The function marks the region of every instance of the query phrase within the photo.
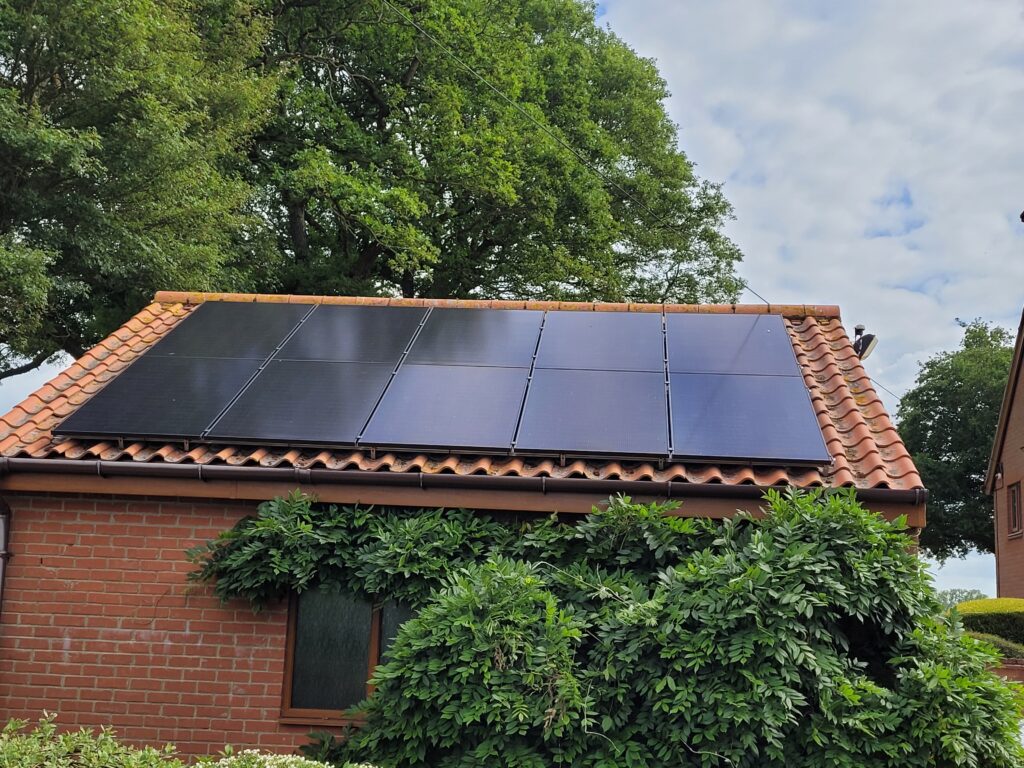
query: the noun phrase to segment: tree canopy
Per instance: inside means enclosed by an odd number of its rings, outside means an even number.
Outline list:
[[[717,186],[698,180],[680,147],[663,103],[669,92],[654,66],[596,23],[594,4],[580,0],[426,0],[40,0],[13,0],[0,6],[0,294],[6,306],[0,331],[0,377],[61,350],[78,356],[162,288],[279,292],[601,300],[710,301],[736,298],[738,249],[720,231],[732,211]]]
[[[0,371],[38,363],[61,349],[76,356],[145,303],[159,286],[210,288],[237,283],[246,266],[232,262],[236,241],[244,239],[248,187],[237,171],[237,155],[257,126],[273,92],[266,81],[244,65],[259,52],[265,25],[246,13],[242,0],[16,0],[0,5],[0,267],[0,295],[4,306],[0,331]]]
[[[935,355],[921,365],[913,388],[903,396],[898,411],[899,430],[929,490],[928,523],[920,536],[922,550],[939,559],[964,556],[973,549],[991,553],[994,545],[992,500],[984,491],[983,485],[1013,351],[1013,336],[1007,331],[979,320],[961,323],[964,333],[960,348]]]

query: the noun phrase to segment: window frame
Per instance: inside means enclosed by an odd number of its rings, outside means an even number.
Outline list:
[[[1021,508],[1021,482],[1020,481],[1007,485],[1007,532],[1008,538],[1018,538],[1024,536],[1024,521]]]
[[[294,707],[291,702],[292,694],[299,594],[293,592],[289,597],[286,634],[285,663],[279,722],[283,724],[332,726],[361,725],[366,721],[359,715],[346,710],[334,710]],[[373,604],[372,609],[369,642],[368,665],[366,676],[366,696],[370,695],[374,689],[369,680],[380,661],[381,643],[382,605]]]

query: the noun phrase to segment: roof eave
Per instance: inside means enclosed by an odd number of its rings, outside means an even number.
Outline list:
[[[735,504],[760,500],[772,486],[664,481],[441,474],[413,472],[392,472],[187,464],[145,463],[92,460],[0,458],[0,490],[30,492],[49,491],[199,498],[224,498],[260,501],[300,488],[328,502],[420,506],[436,506],[547,512],[586,513],[613,494],[626,494],[638,501],[678,500],[685,503],[684,515],[723,518],[736,512]],[[858,498],[866,505],[890,518],[906,514],[909,527],[919,528],[924,526],[927,491],[923,489],[858,488]]]

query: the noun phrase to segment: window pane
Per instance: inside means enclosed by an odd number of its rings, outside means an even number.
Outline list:
[[[317,590],[303,593],[298,597],[294,654],[291,707],[297,708],[326,709],[336,710],[349,708],[365,698],[368,674],[372,608],[370,604],[345,594],[332,594]]]
[[[381,643],[381,662],[387,661],[387,652],[390,647],[402,624],[416,615],[416,611],[409,605],[392,601],[385,603],[382,608]]]

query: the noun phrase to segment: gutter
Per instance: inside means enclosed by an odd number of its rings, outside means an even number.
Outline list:
[[[674,499],[692,498],[761,499],[766,491],[779,486],[738,485],[644,480],[599,480],[584,478],[563,478],[451,474],[352,470],[306,469],[294,467],[267,467],[84,460],[17,458],[0,457],[0,477],[12,474],[48,474],[154,478],[211,481],[256,481],[303,485],[385,486],[415,488],[441,488],[546,493],[550,492],[610,495],[618,493]],[[928,500],[928,491],[924,489],[857,488],[857,498],[865,502],[922,505]]]

